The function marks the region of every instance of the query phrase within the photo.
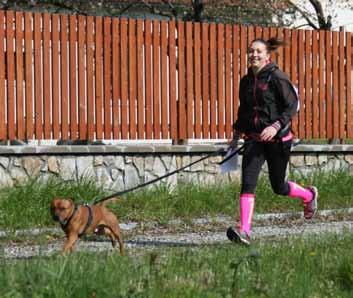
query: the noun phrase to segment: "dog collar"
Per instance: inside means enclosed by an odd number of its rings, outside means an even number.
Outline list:
[[[69,224],[72,219],[76,213],[78,209],[78,206],[76,205],[74,205],[74,209],[70,217],[63,223],[61,223],[62,229],[65,229]]]

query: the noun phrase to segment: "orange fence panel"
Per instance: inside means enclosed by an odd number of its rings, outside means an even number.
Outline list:
[[[239,81],[247,72],[247,51],[249,43],[256,38],[278,37],[287,43],[270,56],[298,87],[302,109],[293,120],[293,130],[298,138],[353,138],[351,70],[352,66],[352,37],[350,32],[320,31],[223,24],[183,22],[100,17],[0,11],[0,61],[4,67],[0,68],[0,140],[27,139],[99,140],[104,139],[165,139],[182,140],[190,138],[202,139],[228,139],[232,137],[232,125],[237,117],[239,102]]]

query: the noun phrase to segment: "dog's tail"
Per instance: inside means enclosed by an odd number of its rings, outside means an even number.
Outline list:
[[[114,203],[121,199],[120,197],[116,196],[117,197],[113,197],[100,202],[95,203],[95,205],[100,206],[105,206],[109,203],[115,202]]]

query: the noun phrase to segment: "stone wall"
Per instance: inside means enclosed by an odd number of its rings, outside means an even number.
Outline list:
[[[52,176],[60,177],[65,180],[73,180],[82,177],[92,177],[106,188],[118,191],[150,180],[193,162],[206,155],[219,150],[223,146],[209,145],[130,145],[76,146],[0,146],[0,186],[11,185],[39,175],[43,179],[47,179]],[[319,169],[325,171],[335,171],[343,169],[353,172],[353,146],[347,145],[298,145],[292,149],[289,171],[306,174]],[[209,158],[163,180],[172,186],[180,182],[206,183],[208,184],[238,180],[240,175],[239,170],[226,174],[221,174],[218,162],[222,160],[222,155],[218,155]],[[263,171],[266,172],[266,165]]]

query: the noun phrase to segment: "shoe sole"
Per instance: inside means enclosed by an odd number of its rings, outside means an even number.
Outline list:
[[[231,227],[229,229],[228,227],[226,234],[228,239],[233,242],[236,243],[248,246],[250,245],[250,242],[242,237],[240,234]]]

